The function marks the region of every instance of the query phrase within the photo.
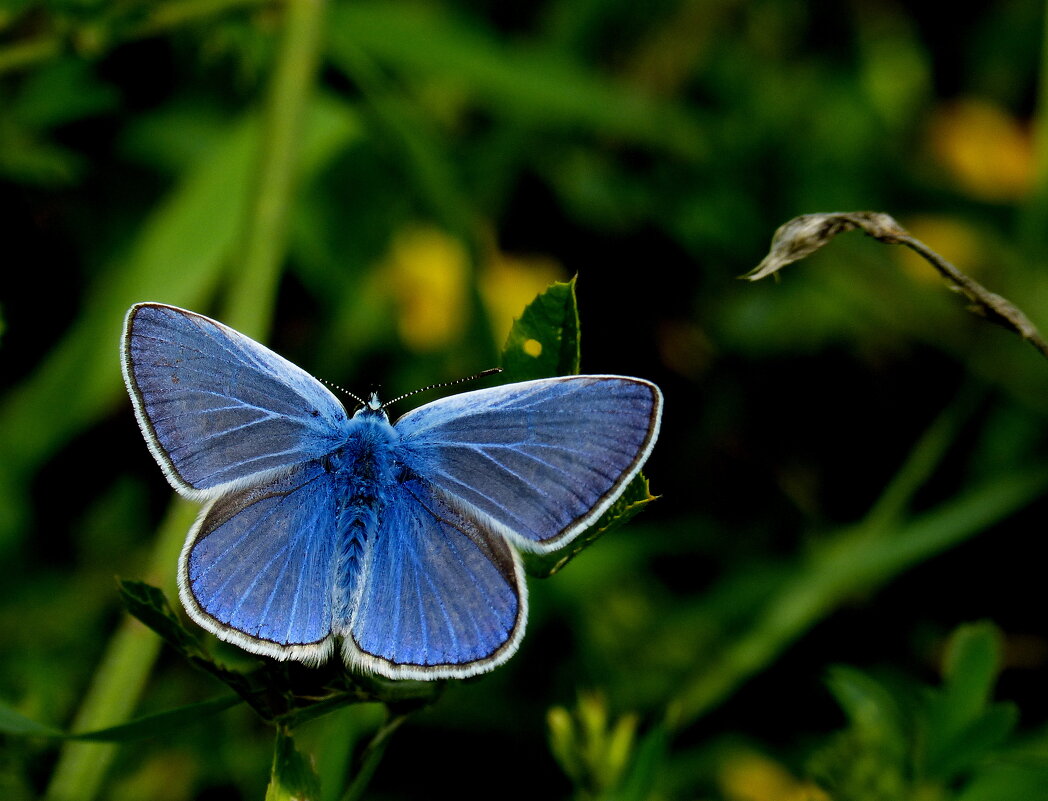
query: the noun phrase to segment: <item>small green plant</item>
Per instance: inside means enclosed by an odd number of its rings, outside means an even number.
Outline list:
[[[810,758],[810,773],[835,801],[897,801],[901,799],[932,801],[988,801],[1048,798],[1048,754],[1017,737],[1018,709],[1012,704],[992,700],[1001,665],[1001,637],[994,625],[984,622],[962,626],[954,632],[944,651],[941,686],[912,686],[889,683],[851,667],[837,666],[831,670],[827,683],[848,719],[848,727]]]

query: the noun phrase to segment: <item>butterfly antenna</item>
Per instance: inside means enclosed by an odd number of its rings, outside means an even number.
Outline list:
[[[322,378],[318,378],[321,382],[329,387],[346,395],[361,405],[366,405],[366,402],[353,393],[334,383]]]
[[[503,368],[498,367],[485,370],[470,376],[457,379],[450,381],[435,383],[412,391],[395,398],[382,404],[383,409],[399,401],[403,400],[416,394],[438,388],[444,388],[479,379],[484,377],[502,372]]]

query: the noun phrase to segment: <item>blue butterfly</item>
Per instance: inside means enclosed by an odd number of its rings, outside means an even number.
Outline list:
[[[518,549],[542,553],[562,547],[594,523],[620,495],[649,456],[659,431],[662,401],[658,387],[641,379],[604,375],[551,378],[462,393],[421,406],[392,424],[375,394],[351,417],[338,399],[311,375],[245,335],[202,315],[163,304],[141,302],[128,311],[122,341],[123,374],[146,442],[170,483],[182,496],[205,503],[178,561],[180,597],[190,617],[213,634],[254,653],[318,665],[339,645],[346,665],[392,678],[432,679],[475,675],[507,661],[521,642],[527,615],[527,596]]]

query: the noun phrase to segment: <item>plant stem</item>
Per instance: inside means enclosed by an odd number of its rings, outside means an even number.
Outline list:
[[[1033,123],[1033,163],[1034,179],[1030,194],[1021,212],[1020,223],[1020,234],[1026,258],[1036,263],[1043,262],[1048,252],[1048,2],[1042,10],[1043,15],[1037,101]]]
[[[243,232],[243,255],[230,286],[225,321],[255,338],[264,338],[271,322],[281,266],[286,252],[287,232],[306,114],[317,68],[324,15],[324,0],[287,0],[285,29],[265,107],[258,167]]]
[[[434,218],[466,248],[469,276],[466,282],[472,327],[470,340],[477,349],[480,363],[494,359],[493,347],[501,347],[501,343],[496,343],[480,290],[479,274],[491,248],[482,237],[476,209],[467,192],[462,189],[460,178],[453,159],[437,133],[402,90],[384,76],[381,70],[366,53],[349,40],[345,28],[334,32],[344,40],[338,46],[330,48],[332,60],[355,82],[367,101],[386,139],[402,158],[405,171],[413,181],[418,195],[426,201]]]
[[[860,212],[804,214],[789,221],[775,231],[769,253],[756,268],[742,277],[754,282],[775,273],[784,267],[817,251],[839,234],[857,229],[885,244],[904,245],[923,257],[957,290],[971,302],[969,310],[1018,334],[1048,359],[1048,343],[1022,311],[1007,299],[988,290],[922,242],[914,237],[889,215],[882,212],[858,211]]]
[[[399,713],[395,714],[391,712],[384,724],[380,727],[362,753],[350,784],[342,796],[340,801],[359,801],[363,796],[393,733],[408,719],[410,713]]]
[[[68,52],[89,56],[100,55],[118,44],[154,36],[190,23],[216,16],[238,7],[271,4],[275,0],[183,0],[179,2],[158,3],[137,23],[125,25],[116,24],[106,28],[96,24],[76,26],[67,32],[59,33],[50,32],[25,41],[19,42],[0,48],[0,75],[30,68]]]
[[[872,532],[863,525],[843,531],[822,545],[771,598],[753,626],[689,681],[670,708],[667,717],[671,729],[686,726],[727,699],[737,687],[768,664],[800,636],[852,595],[873,591],[909,567],[952,547],[1022,508],[1048,490],[1048,465],[1040,465],[1015,474],[1000,476],[966,492],[932,510],[888,530]]]

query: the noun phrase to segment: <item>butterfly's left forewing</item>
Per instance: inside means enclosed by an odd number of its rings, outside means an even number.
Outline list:
[[[298,367],[253,340],[207,317],[164,304],[144,303],[132,307],[127,316],[122,344],[124,376],[145,438],[172,485],[183,494],[200,500],[215,497],[227,488],[250,483],[270,472],[280,472],[330,452],[343,434],[347,417],[344,406],[320,383]]]

